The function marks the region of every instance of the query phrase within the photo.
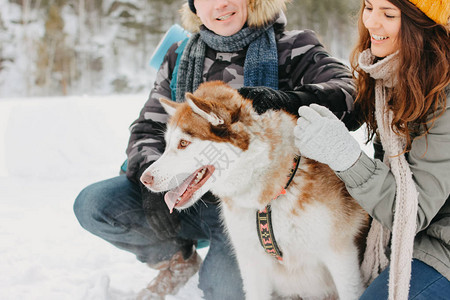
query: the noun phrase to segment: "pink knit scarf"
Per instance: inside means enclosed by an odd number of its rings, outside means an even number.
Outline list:
[[[385,152],[384,161],[390,168],[396,183],[396,194],[392,234],[391,247],[389,281],[389,300],[404,300],[408,299],[414,239],[416,232],[416,221],[418,205],[418,195],[409,165],[404,154],[399,154],[403,152],[405,145],[405,138],[398,136],[392,131],[391,126],[393,119],[393,112],[387,108],[387,104],[392,88],[396,83],[396,79],[392,76],[393,70],[399,67],[399,60],[397,52],[373,64],[374,58],[369,48],[360,54],[359,61],[360,68],[376,80],[375,91],[376,117],[380,138]],[[368,284],[389,264],[385,251],[388,245],[391,232],[380,224],[377,220],[373,219],[372,225],[367,238],[367,245],[363,263],[361,268],[365,279]]]

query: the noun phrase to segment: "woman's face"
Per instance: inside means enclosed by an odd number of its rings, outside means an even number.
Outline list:
[[[200,18],[203,24],[210,30],[219,35],[226,36],[230,36],[241,30],[247,20],[248,13],[247,9],[248,7],[247,0],[194,0],[194,5],[196,9],[198,17]]]
[[[401,25],[401,10],[386,0],[365,0],[364,5],[365,5],[362,18],[364,26],[366,27],[369,32],[371,39],[371,50],[372,54],[378,57],[385,57],[397,51],[400,47],[400,37],[399,37]]]

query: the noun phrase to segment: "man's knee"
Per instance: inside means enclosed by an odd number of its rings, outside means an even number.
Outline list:
[[[83,189],[79,194],[75,200],[73,207],[73,211],[81,226],[86,229],[90,231],[94,228],[92,228],[94,222],[96,222],[94,217],[102,214],[101,203],[102,196],[100,191],[96,184],[91,184]]]

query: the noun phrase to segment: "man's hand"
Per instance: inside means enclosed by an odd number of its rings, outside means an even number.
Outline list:
[[[295,115],[297,115],[297,111],[299,107],[314,100],[314,96],[308,95],[307,93],[299,91],[286,92],[266,87],[261,86],[257,87],[243,87],[237,90],[244,98],[251,100],[256,113],[261,114],[270,109],[277,110],[283,110]]]

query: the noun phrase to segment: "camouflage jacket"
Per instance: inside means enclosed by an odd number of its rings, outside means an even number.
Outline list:
[[[317,103],[328,107],[339,116],[349,128],[355,129],[355,124],[353,116],[353,102],[354,86],[350,71],[343,63],[336,59],[331,57],[320,43],[314,32],[309,30],[295,31],[285,31],[283,25],[275,23],[275,29],[278,53],[279,67],[279,89],[285,91],[301,91],[313,96]],[[162,97],[171,99],[170,83],[177,56],[176,50],[180,43],[173,45],[168,51],[159,70],[152,90],[146,103],[140,113],[140,117],[129,126],[131,133],[127,150],[128,160],[127,175],[130,180],[138,183],[140,174],[144,171],[146,167],[158,158],[164,150],[165,146],[163,134],[168,116],[157,100]],[[203,76],[203,81],[222,80],[234,88],[239,88],[243,86],[243,70],[247,48],[234,53],[221,53],[207,47]],[[311,96],[302,103],[298,103],[298,106],[311,104]]]

